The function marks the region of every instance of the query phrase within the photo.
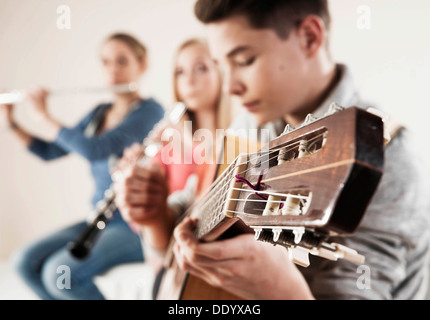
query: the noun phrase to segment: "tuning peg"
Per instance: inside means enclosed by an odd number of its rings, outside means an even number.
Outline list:
[[[303,227],[297,227],[293,229],[294,239],[295,244],[299,244],[301,242],[302,238],[305,233],[305,228]]]
[[[276,243],[279,239],[280,234],[281,236],[282,229],[280,228],[274,228],[272,229],[273,237],[273,242]]]
[[[282,136],[287,134],[295,130],[296,129],[289,124],[288,123],[285,127],[285,128],[282,134],[280,135]]]
[[[307,125],[317,120],[319,120],[312,114],[308,114],[303,124],[303,125]]]
[[[334,102],[329,106],[329,110],[326,112],[325,116],[329,116],[333,114],[341,111],[345,109],[345,108],[341,106],[335,102]]]
[[[255,240],[260,240],[260,236],[263,230],[262,228],[256,228],[258,227],[254,228],[255,234]]]
[[[290,261],[296,264],[306,268],[310,265],[309,256],[309,250],[305,248],[297,246],[298,247],[292,247],[288,248],[288,252]]]

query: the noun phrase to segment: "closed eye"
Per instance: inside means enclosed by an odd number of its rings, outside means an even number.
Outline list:
[[[244,67],[249,66],[253,64],[256,58],[257,57],[253,57],[244,61],[237,61],[235,64],[240,67]]]

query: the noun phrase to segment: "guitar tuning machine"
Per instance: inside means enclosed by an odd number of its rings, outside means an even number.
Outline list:
[[[275,244],[290,243],[291,245],[298,244],[302,241],[303,236],[305,233],[305,227],[281,227],[259,226],[251,226],[255,233],[255,240],[258,240]],[[291,241],[289,236],[283,231],[288,231],[288,234],[292,234]],[[283,233],[284,232],[284,234],[280,242],[280,237]],[[287,241],[285,237],[288,237]]]
[[[255,240],[260,240],[261,233],[263,230],[262,228],[256,227],[254,228],[255,236]]]
[[[313,114],[308,114],[303,124],[303,125],[307,125],[310,124],[315,121],[318,120]]]
[[[280,227],[253,227],[255,234],[255,239],[261,241],[270,243],[274,245],[278,244],[286,247],[288,251],[288,255],[290,260],[294,263],[303,267],[308,267],[310,263],[309,260],[309,254],[310,250],[296,245],[301,242],[303,234],[305,233],[304,227],[296,227],[286,228],[290,231],[292,231],[293,239],[289,238],[291,237],[287,235],[286,236],[284,228]]]
[[[325,116],[329,116],[341,111],[343,111],[345,108],[339,105],[338,103],[334,102],[329,106],[329,110],[326,112]]]
[[[309,256],[310,250],[302,247],[290,247],[289,249],[288,247],[288,252],[289,260],[295,264],[301,266],[305,268],[307,268],[310,264]]]
[[[303,123],[303,124],[298,127],[299,128],[309,124],[317,120],[319,120],[312,114],[308,114]],[[283,133],[279,136],[283,136],[297,129],[295,128],[289,124],[288,123],[285,127]]]
[[[282,230],[281,228],[274,228],[272,229],[273,237],[273,241],[276,245],[276,241],[277,243],[281,234]]]
[[[262,226],[250,226],[255,232],[255,240],[266,242],[275,245],[280,245],[287,248],[290,261],[303,267],[309,267],[309,254],[327,259],[332,261],[336,261],[342,259],[358,264],[363,264],[365,259],[362,255],[358,254],[357,251],[337,243],[327,243],[325,238],[322,238],[315,234],[307,233],[304,227],[284,227]]]
[[[336,113],[344,110],[345,108],[341,106],[337,103],[333,102],[329,107],[328,111],[325,113],[324,117],[332,115]],[[298,128],[308,125],[318,120],[317,116],[316,118],[312,113],[309,113],[306,117],[303,123]],[[279,136],[283,136],[297,129],[295,128],[289,124],[287,124],[284,129],[283,133]]]
[[[314,115],[310,113],[311,114],[308,114],[303,122],[299,127],[300,128],[308,125],[318,120],[318,118],[314,116]]]
[[[285,127],[285,128],[282,134],[280,135],[282,136],[287,134],[295,130],[296,129],[289,124],[288,123]]]

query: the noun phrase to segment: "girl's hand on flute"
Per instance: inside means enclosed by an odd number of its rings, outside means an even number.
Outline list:
[[[12,104],[0,104],[0,117],[4,122],[6,125],[11,126],[13,125],[13,109],[14,105]]]
[[[32,90],[28,91],[27,96],[27,100],[30,102],[35,120],[36,120],[44,131],[44,135],[43,139],[49,142],[54,141],[62,127],[62,125],[51,117],[48,111],[47,104],[47,99],[49,95],[49,91],[44,88],[39,87]]]
[[[49,93],[45,88],[38,87],[36,88],[31,90],[27,92],[27,98],[30,103],[31,104],[33,113],[37,121],[38,120],[43,121],[51,118],[48,112],[47,104],[47,100]]]

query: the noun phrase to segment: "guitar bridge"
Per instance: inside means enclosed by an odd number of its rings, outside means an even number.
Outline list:
[[[329,243],[327,235],[321,234],[303,227],[290,227],[254,226],[250,226],[255,232],[255,240],[271,243],[274,245],[280,245],[286,247],[289,252],[289,257],[292,262],[303,267],[307,267],[310,265],[309,258],[309,254],[322,257],[329,260],[336,261],[342,259],[358,264],[363,264],[365,259],[362,255],[358,254],[357,251],[337,243]]]

